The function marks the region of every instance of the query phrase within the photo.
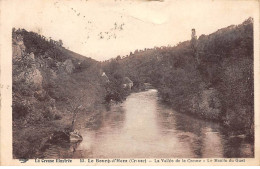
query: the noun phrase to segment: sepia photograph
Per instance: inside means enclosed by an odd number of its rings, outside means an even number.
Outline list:
[[[254,36],[259,30],[259,2],[254,0],[246,1],[224,1],[128,0],[38,0],[12,0],[0,2],[3,14],[0,23],[10,17],[2,40],[9,38],[7,45],[10,55],[1,55],[1,77],[1,82],[4,76],[10,76],[10,86],[6,88],[2,82],[1,102],[1,160],[5,151],[10,151],[12,159],[21,164],[33,159],[34,164],[44,165],[44,163],[67,163],[76,159],[84,165],[91,165],[91,159],[95,160],[95,164],[110,165],[110,163],[137,163],[141,164],[154,163],[173,165],[183,158],[182,162],[228,162],[224,159],[234,159],[239,165],[249,159],[255,159],[255,164],[259,165],[259,146],[257,146],[256,127],[258,115],[256,111],[256,78],[259,73],[254,66],[259,64],[259,45],[255,50],[260,37]],[[10,94],[10,102],[3,103],[5,92]],[[10,146],[2,146],[4,137],[9,138]],[[10,138],[2,133],[9,124]],[[6,105],[10,111],[3,111]],[[8,123],[4,129],[3,122]],[[205,161],[206,158],[215,160]]]

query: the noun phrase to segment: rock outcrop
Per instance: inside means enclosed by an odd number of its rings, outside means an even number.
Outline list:
[[[23,42],[23,37],[20,35],[16,35],[18,36],[14,36],[16,37],[12,39],[12,45],[13,43],[12,47],[13,53],[13,58],[15,61],[21,59],[25,52],[25,46]]]
[[[13,79],[15,82],[24,83],[24,85],[30,86],[32,88],[38,90],[42,89],[42,85],[43,79],[42,75],[40,71],[36,66],[35,61],[35,57],[33,52],[32,51],[29,55],[25,52],[25,48],[22,37],[19,35],[17,35],[16,38],[13,39],[13,43],[12,47],[13,51],[13,61],[14,71],[16,71],[13,76]]]
[[[75,67],[70,59],[68,59],[64,62],[63,63],[63,67],[66,72],[70,74],[74,71]]]

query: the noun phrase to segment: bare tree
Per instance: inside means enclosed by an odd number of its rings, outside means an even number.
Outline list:
[[[82,104],[81,105],[83,98],[84,100],[84,96],[82,96],[75,99],[72,99],[68,100],[68,103],[69,111],[74,114],[72,116],[72,121],[70,129],[72,131],[74,131],[75,124],[77,115],[79,112],[84,110],[84,108]]]

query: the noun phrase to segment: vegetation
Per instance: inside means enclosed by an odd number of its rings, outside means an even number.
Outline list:
[[[63,131],[68,128],[73,128],[77,117],[75,113],[87,113],[88,117],[95,114],[95,106],[102,104],[105,96],[105,90],[102,83],[100,73],[101,64],[92,59],[80,55],[70,51],[62,47],[61,43],[54,43],[57,41],[47,39],[33,32],[28,32],[22,29],[17,30],[13,29],[13,108],[13,153],[15,158],[27,158],[34,157],[34,155],[49,137],[53,133],[57,131]],[[80,105],[80,110],[77,109]],[[78,100],[79,97],[83,99]]]
[[[148,82],[158,89],[161,99],[173,107],[180,112],[190,113],[196,116],[222,122],[227,126],[242,132],[246,132],[249,137],[253,137],[254,116],[253,63],[253,20],[250,18],[243,23],[237,26],[231,26],[221,29],[216,32],[209,35],[203,35],[198,38],[194,46],[194,41],[185,41],[173,47],[164,47],[152,49],[147,49],[136,52],[126,57],[118,58],[121,68],[121,72],[125,72],[125,75],[134,80],[134,85],[138,86],[143,83]]]
[[[106,89],[106,94],[105,99],[106,103],[108,103],[112,100],[118,102],[122,102],[126,97],[129,93],[129,90],[125,90],[123,87],[123,79],[125,75],[125,74],[122,70],[121,66],[118,61],[118,59],[112,59],[109,63],[105,64],[102,65],[102,66],[108,77],[109,81],[109,83],[106,83],[105,87]]]
[[[85,115],[90,116],[91,122],[102,116],[99,107],[112,101],[122,102],[130,92],[124,88],[123,78],[128,77],[133,81],[133,91],[143,90],[144,83],[149,83],[158,90],[160,98],[181,113],[190,113],[197,117],[218,121],[233,129],[246,133],[250,139],[254,137],[254,101],[253,56],[253,22],[250,18],[242,24],[221,29],[209,35],[202,35],[196,40],[182,42],[173,47],[163,47],[151,49],[137,50],[128,56],[119,57],[101,63],[68,50],[62,47],[62,41],[56,41],[22,29],[13,30],[13,116],[13,150],[14,158],[31,158],[54,131],[62,131],[68,128],[74,128],[76,119],[84,120]],[[105,72],[107,80],[101,75]]]

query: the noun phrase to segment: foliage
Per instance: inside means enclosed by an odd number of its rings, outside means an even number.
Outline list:
[[[125,75],[123,70],[119,63],[119,60],[121,59],[114,59],[104,65],[103,66],[104,71],[106,72],[109,79],[109,83],[106,83],[105,86],[106,91],[105,102],[109,103],[112,100],[118,102],[122,102],[126,97],[129,91],[123,88],[123,79]]]
[[[143,83],[150,83],[158,89],[160,97],[179,111],[189,112],[202,117],[224,122],[228,126],[240,130],[245,130],[252,135],[252,125],[254,125],[254,117],[253,62],[253,27],[252,18],[250,18],[243,23],[237,26],[231,26],[221,29],[216,32],[209,35],[203,35],[199,37],[196,43],[196,50],[189,40],[172,47],[165,47],[146,50],[142,51],[138,51],[131,55],[122,59],[118,60],[119,66],[126,76],[131,77],[138,86]],[[200,112],[207,110],[195,109],[193,99],[199,104],[203,92],[208,90],[215,90],[217,94],[213,96],[221,100],[221,114],[216,116]]]

